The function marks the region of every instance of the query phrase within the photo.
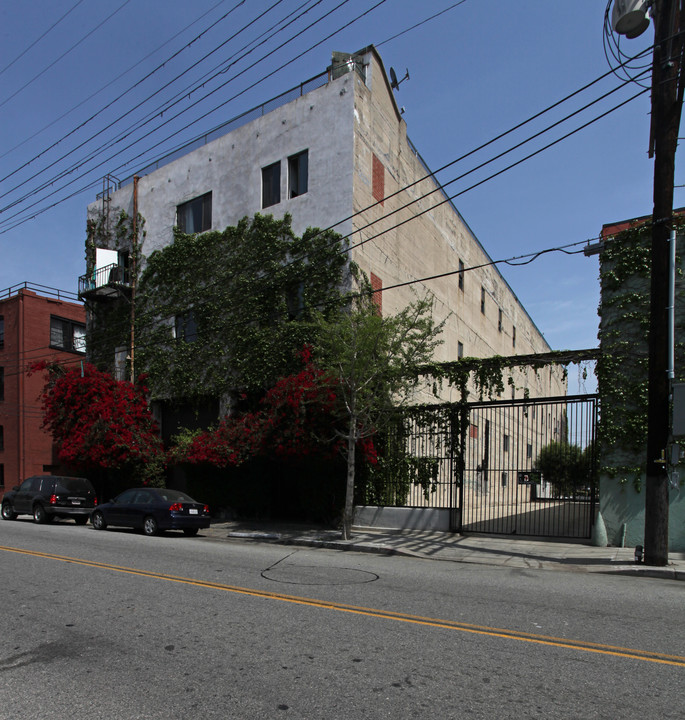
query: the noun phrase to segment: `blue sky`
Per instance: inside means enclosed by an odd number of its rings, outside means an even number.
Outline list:
[[[394,67],[399,78],[410,74],[397,93],[398,104],[404,108],[409,137],[433,170],[461,157],[609,71],[603,47],[604,0],[517,0],[465,0],[438,17],[404,33],[431,15],[455,5],[455,0],[386,0],[353,23],[379,0],[225,0],[166,1],[34,0],[30,3],[4,3],[0,14],[0,132],[3,139],[0,162],[0,186],[0,289],[25,281],[73,291],[84,270],[85,206],[94,199],[103,175],[139,153],[144,155],[116,174],[128,176],[161,153],[325,70],[332,50],[354,51],[376,43],[387,69]],[[620,89],[621,80],[613,74],[552,112],[454,165],[439,176],[444,183],[466,173],[447,189],[468,224],[494,260],[521,256],[596,238],[603,223],[651,213],[653,161],[648,158],[649,93],[493,179],[487,177],[618,104],[643,89],[634,82]],[[598,259],[550,251],[525,266],[498,266],[554,350],[597,346]],[[234,65],[145,127],[148,137],[127,151],[121,149],[138,136],[129,126],[215,69]],[[617,87],[617,92],[542,137],[474,172],[475,167]],[[310,12],[241,60],[235,60],[242,48],[298,8]],[[124,131],[134,133],[88,164],[83,158]],[[226,81],[227,85],[157,131],[154,127]],[[652,43],[652,28],[641,38],[620,44],[624,52],[637,53]],[[192,126],[152,151],[148,148],[193,120]],[[18,221],[59,200],[56,206],[12,228]],[[192,39],[231,10],[228,16],[185,49]],[[323,16],[319,22],[280,49],[275,48]],[[191,70],[191,65],[226,41],[224,47]],[[678,188],[675,205],[685,204]],[[241,92],[216,112],[211,110]]]

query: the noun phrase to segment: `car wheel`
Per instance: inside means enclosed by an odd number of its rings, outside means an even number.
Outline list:
[[[145,535],[149,536],[153,536],[157,534],[159,530],[157,522],[153,516],[148,516],[144,519],[143,526],[143,531]]]
[[[185,528],[187,529],[183,529],[183,531],[184,535],[189,536],[195,536],[199,533],[197,528]]]
[[[105,520],[104,516],[99,510],[93,513],[91,521],[94,529],[99,530],[104,530],[107,528],[107,524]]]
[[[74,519],[77,525],[84,525],[86,524],[88,520],[88,516],[86,515],[80,516],[82,515],[78,515],[74,517]]]
[[[2,509],[1,513],[4,520],[14,520],[17,516],[9,502],[2,503]]]
[[[33,517],[35,522],[39,524],[45,523],[48,517],[46,512],[42,505],[36,504],[33,510]]]

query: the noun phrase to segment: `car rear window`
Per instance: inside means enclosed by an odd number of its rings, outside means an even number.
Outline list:
[[[86,494],[94,491],[89,481],[84,478],[73,478],[63,477],[56,480],[55,491],[57,493],[75,493]]]
[[[157,491],[158,493],[163,500],[173,502],[184,502],[195,503],[196,501],[186,494],[180,491],[168,489],[161,489]]]

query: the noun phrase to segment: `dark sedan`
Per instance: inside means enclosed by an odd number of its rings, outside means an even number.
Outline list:
[[[110,526],[120,526],[141,529],[147,535],[154,535],[163,530],[181,530],[188,536],[196,535],[199,529],[208,528],[210,524],[210,515],[208,505],[197,502],[183,492],[162,488],[133,488],[125,491],[109,502],[98,506],[91,514],[91,523],[96,530],[103,530]]]

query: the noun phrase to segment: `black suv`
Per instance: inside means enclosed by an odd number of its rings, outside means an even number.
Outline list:
[[[58,517],[73,518],[77,524],[85,524],[97,501],[95,490],[87,478],[40,475],[27,478],[23,483],[4,495],[1,508],[2,519],[11,520],[20,514],[32,514],[36,523],[43,523]]]

